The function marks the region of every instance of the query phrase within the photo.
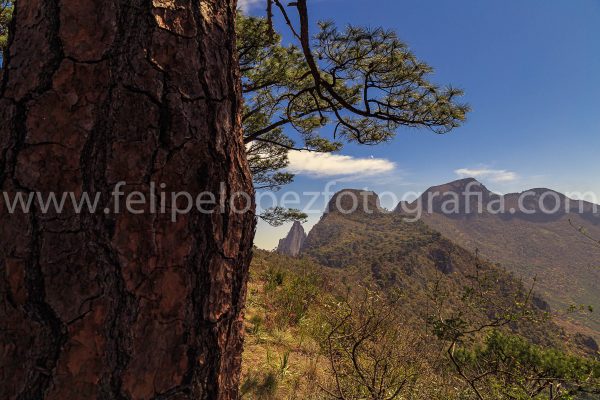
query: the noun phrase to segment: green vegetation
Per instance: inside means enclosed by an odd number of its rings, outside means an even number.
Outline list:
[[[534,345],[521,337],[504,334],[498,331],[492,331],[481,344],[469,349],[459,349],[456,353],[457,363],[469,381],[481,389],[481,398],[504,399],[573,399],[576,394],[585,399],[585,395],[599,394],[600,376],[600,362],[568,354],[563,352]]]
[[[11,21],[14,8],[14,1],[6,1],[2,0],[0,3],[0,57],[3,58],[8,42],[8,28]]]
[[[538,326],[550,327],[541,314],[518,300],[517,291],[526,299],[530,291],[506,287],[501,290],[514,306],[499,319],[489,312],[503,302],[500,294],[487,291],[492,275],[485,275],[459,293],[456,307],[442,287],[454,287],[451,276],[441,275],[433,292],[420,294],[428,315],[413,308],[415,294],[383,287],[364,275],[358,284],[359,274],[351,268],[328,268],[308,258],[293,259],[266,251],[257,251],[251,270],[246,321],[246,337],[241,388],[245,399],[444,399],[540,400],[595,399],[600,393],[600,363],[557,341],[542,338]],[[447,321],[459,321],[454,317],[460,309],[464,320],[442,334],[430,320],[437,315],[441,298],[445,298],[441,311]]]
[[[315,264],[306,260],[289,259],[279,255],[258,251],[252,265],[246,307],[246,334],[241,392],[244,398],[251,399],[318,399],[313,386],[317,375],[321,375],[323,371],[320,364],[320,347],[316,339],[319,328],[319,304],[328,296],[324,286],[323,275],[319,273]]]
[[[322,389],[324,396],[334,399],[393,399],[406,394],[416,395],[418,381],[426,368],[425,360],[416,352],[412,350],[417,343],[421,349],[425,343],[418,343],[418,337],[409,334],[407,330],[398,328],[403,322],[395,308],[402,306],[402,302],[397,299],[385,298],[378,292],[366,289],[362,296],[357,299],[346,297],[343,301],[328,303],[323,311],[325,323],[324,335],[320,340],[325,355],[329,363],[329,370],[335,379],[323,384]]]

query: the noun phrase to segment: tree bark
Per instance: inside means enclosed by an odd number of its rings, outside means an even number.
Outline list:
[[[249,200],[250,211],[238,214],[228,202],[210,215],[194,209],[173,223],[169,212],[138,215],[126,212],[77,213],[67,206],[62,213],[46,212],[34,201],[30,212],[8,213],[4,197],[0,201],[0,399],[236,399],[242,347],[242,310],[254,231],[254,204]],[[17,2],[10,46],[0,88],[0,188],[2,192],[102,193],[99,209],[114,208],[113,187],[119,181],[128,182],[123,190],[150,193],[151,183],[167,185],[164,191],[196,194],[207,191],[229,198],[235,192],[253,193],[242,141],[239,111],[241,102],[235,44],[235,0],[30,0]],[[244,199],[239,197],[236,206],[244,208]]]

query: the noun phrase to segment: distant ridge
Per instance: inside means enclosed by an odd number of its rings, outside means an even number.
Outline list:
[[[395,208],[397,212],[413,213],[419,206],[422,212],[433,214],[443,214],[449,218],[472,217],[472,214],[494,214],[503,219],[524,219],[533,222],[541,222],[557,220],[568,214],[582,218],[594,225],[600,225],[600,206],[586,201],[570,199],[565,195],[554,190],[546,188],[536,188],[527,190],[520,193],[512,193],[501,195],[491,192],[485,185],[473,178],[467,178],[428,188],[418,199],[410,203],[402,202]],[[500,205],[504,212],[498,212]]]
[[[473,251],[477,249],[481,255],[495,262],[499,262],[518,275],[538,278],[538,289],[555,310],[564,310],[574,305],[586,305],[600,310],[600,248],[578,232],[577,228],[582,227],[593,237],[600,238],[600,207],[589,202],[572,200],[563,194],[547,188],[537,188],[502,196],[491,192],[482,184],[472,177],[429,188],[416,202],[398,204],[397,213],[412,214],[420,201],[423,208],[421,220],[456,243]],[[600,339],[600,314],[593,313],[583,318],[577,317],[578,323],[585,325],[586,332]],[[472,192],[481,194],[483,212],[477,212],[477,197],[472,197],[469,205],[461,194],[469,184]],[[458,195],[458,212],[446,213],[442,209],[443,203]],[[504,213],[489,212],[486,207],[497,205],[500,200],[504,202]],[[433,204],[430,210],[426,208],[429,201]]]

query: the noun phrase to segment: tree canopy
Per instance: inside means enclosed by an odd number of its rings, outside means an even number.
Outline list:
[[[308,14],[305,0],[290,4],[298,13],[296,24],[286,8],[278,0],[269,1],[266,18],[239,15],[237,20],[239,57],[245,103],[243,118],[244,136],[256,189],[276,190],[293,181],[294,175],[286,171],[289,151],[333,152],[341,150],[344,143],[352,142],[367,145],[376,145],[391,140],[402,127],[425,128],[439,134],[447,133],[465,121],[469,107],[459,101],[464,92],[451,86],[441,87],[431,81],[433,68],[417,58],[395,32],[383,29],[352,26],[340,29],[331,21],[319,22],[316,34],[310,34]],[[293,39],[292,43],[284,45],[281,36],[273,28],[273,6],[279,9]]]

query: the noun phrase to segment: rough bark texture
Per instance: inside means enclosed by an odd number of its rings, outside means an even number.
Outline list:
[[[70,207],[62,213],[43,214],[35,203],[31,213],[10,214],[0,202],[0,399],[236,399],[242,340],[242,308],[254,229],[254,211],[236,215],[229,207],[208,216],[195,211],[171,223],[169,214],[91,213],[76,214]],[[125,191],[140,190],[148,194],[150,182],[167,183],[166,191],[219,192],[222,181],[228,195],[237,191],[253,192],[241,138],[239,114],[240,100],[234,40],[235,0],[30,0],[17,2],[12,40],[0,88],[0,190],[7,192],[102,192],[101,211],[109,203],[115,182],[127,181]]]

